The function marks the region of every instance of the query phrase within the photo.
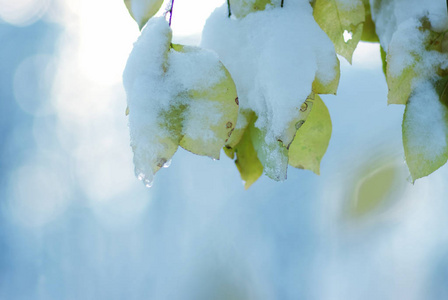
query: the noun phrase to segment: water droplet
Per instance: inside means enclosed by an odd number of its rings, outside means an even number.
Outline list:
[[[164,165],[163,164],[163,168],[167,168],[170,167],[172,160],[171,159],[167,161],[166,161]]]
[[[144,172],[138,169],[136,169],[135,172],[137,175],[138,180],[142,181],[147,188],[149,188],[152,186],[153,182],[153,177],[154,177],[152,173],[150,172],[145,174]]]
[[[137,177],[139,179],[137,180],[143,181],[145,177],[146,176],[142,173],[139,173]]]
[[[147,188],[151,188],[153,183],[153,181],[148,179],[144,180],[144,183]]]

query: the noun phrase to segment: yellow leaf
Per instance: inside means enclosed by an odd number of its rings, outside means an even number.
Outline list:
[[[320,163],[322,158],[326,151],[331,137],[332,127],[330,116],[327,108],[324,103],[318,95],[316,95],[314,101],[311,111],[306,121],[298,131],[289,149],[289,164],[293,167],[310,170],[319,175],[320,171]]]

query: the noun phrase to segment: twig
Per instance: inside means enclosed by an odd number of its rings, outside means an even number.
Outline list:
[[[281,0],[281,6],[282,8],[284,4],[284,0]],[[448,0],[447,0],[447,1],[448,1]]]
[[[174,0],[171,0],[170,10],[169,11],[170,15],[169,22],[169,26],[171,26],[172,17],[173,11]]]
[[[231,11],[230,0],[227,0],[228,14],[228,18],[232,17],[231,16]]]

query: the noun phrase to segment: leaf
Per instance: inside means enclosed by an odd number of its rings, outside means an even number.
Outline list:
[[[364,22],[362,34],[361,39],[362,41],[371,42],[375,42],[373,43],[379,42],[379,39],[376,33],[375,24],[372,19],[370,4],[369,0],[363,0],[363,2],[365,10],[365,22]]]
[[[380,52],[382,63],[382,69],[387,81],[387,59],[386,61],[387,54],[383,47],[380,44]]]
[[[262,175],[263,171],[263,166],[258,158],[257,153],[254,148],[251,136],[252,132],[251,125],[244,133],[240,141],[233,150],[236,157],[235,163],[240,173],[242,180],[244,181],[245,189],[247,189]]]
[[[413,181],[430,174],[445,164],[448,157],[448,117],[447,100],[448,78],[442,78],[434,85],[428,81],[420,83],[407,103],[404,115],[402,128],[403,132],[403,143],[406,160]]]
[[[213,52],[199,48],[171,44],[171,30],[164,18],[153,18],[148,24],[135,44],[127,63],[123,77],[128,103],[129,123],[136,175],[148,185],[150,185],[154,174],[168,162],[176,151],[179,145],[192,152],[218,159],[222,148],[234,129],[238,114],[236,87],[229,73]]]
[[[238,18],[243,18],[250,13],[258,11],[261,11],[265,9],[266,5],[271,4],[272,4],[272,0],[230,0],[231,13],[237,17]]]
[[[255,125],[256,122],[253,122],[249,127],[251,134],[252,142],[257,154],[258,158],[263,166],[265,174],[272,179],[278,181],[282,181],[286,180],[287,175],[288,157],[288,151],[286,147],[280,141],[270,140],[266,140],[266,130],[257,128]]]
[[[234,148],[239,142],[243,136],[250,122],[254,117],[254,112],[249,110],[239,109],[238,113],[237,122],[235,128],[230,137],[226,142],[226,147],[224,148]],[[235,100],[235,103],[239,104],[238,96]]]
[[[318,95],[315,95],[314,102],[311,111],[306,121],[303,125],[297,132],[296,136],[289,149],[289,164],[293,167],[310,170],[319,175],[320,171],[320,162],[327,149],[331,137],[332,127],[330,116],[327,108],[324,103]]]
[[[293,119],[285,129],[283,133],[279,138],[278,141],[282,143],[282,145],[288,150],[295,136],[298,129],[304,124],[308,117],[311,111],[314,100],[315,94],[311,93],[307,98],[301,105],[296,112],[297,117]]]
[[[123,0],[132,18],[136,21],[138,25],[141,31],[143,27],[149,19],[155,15],[163,4],[163,0]]]
[[[414,85],[419,81],[430,80],[432,76],[436,74],[443,75],[443,71],[439,67],[435,66],[432,75],[429,69],[427,61],[431,59],[431,52],[446,53],[443,48],[444,43],[448,38],[447,31],[439,32],[433,31],[427,18],[424,17],[419,20],[421,24],[419,28],[415,30],[423,37],[418,42],[423,44],[424,50],[416,51],[412,49],[408,50],[403,44],[403,39],[399,35],[398,42],[393,39],[389,45],[389,49],[387,55],[387,59],[386,79],[388,86],[388,104],[406,104],[414,89]],[[398,74],[392,69],[391,65],[397,65],[395,60],[404,60],[399,56],[403,56],[403,54],[407,55],[412,62],[410,63]],[[398,64],[403,63],[401,61]]]
[[[363,31],[363,24],[365,20],[365,10],[362,1],[358,0],[354,1],[350,4],[346,4],[344,1],[336,0],[316,0],[314,6],[314,10],[313,14],[316,21],[323,30],[324,30],[335,45],[336,52],[344,57],[351,63],[353,53],[357,45],[361,38]]]
[[[180,144],[183,148],[196,154],[208,156],[215,159],[219,159],[221,149],[225,143],[230,137],[235,127],[238,114],[238,106],[235,100],[237,96],[236,88],[230,74],[221,62],[217,61],[220,70],[223,75],[218,82],[201,90],[195,89],[189,89],[187,94],[188,106],[184,111],[183,134]],[[206,50],[196,47],[177,45],[173,45],[173,50],[182,53],[196,54]]]
[[[388,87],[388,104],[406,104],[412,92],[412,83],[414,79],[418,76],[415,70],[415,65],[408,66],[401,72],[399,76],[394,76],[392,72],[391,73],[389,69],[391,64],[386,64],[386,79]],[[391,59],[388,54],[387,60]]]
[[[348,216],[352,218],[363,218],[373,214],[379,214],[384,208],[388,208],[398,200],[406,187],[406,182],[402,180],[404,176],[401,163],[392,160],[386,160],[382,159],[369,159],[367,164],[365,163],[358,168],[353,177],[354,181],[353,186],[348,189],[353,191],[349,197]]]
[[[233,132],[228,142],[224,148],[224,151],[229,158],[234,159],[236,156],[235,162],[245,186],[246,190],[263,174],[263,166],[258,158],[257,153],[254,148],[252,140],[252,132],[251,128],[256,118],[254,112],[250,111],[240,111],[237,122],[242,122],[243,124]]]
[[[330,82],[326,83],[320,78],[319,78],[317,74],[313,82],[312,87],[312,91],[317,94],[331,94],[336,95],[339,83],[340,77],[340,62],[336,55],[335,54],[335,59],[337,62],[335,65],[335,74],[337,74]]]

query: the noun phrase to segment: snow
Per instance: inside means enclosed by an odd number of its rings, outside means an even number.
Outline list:
[[[204,121],[208,125],[216,123],[221,117],[219,102],[207,103],[208,99],[202,99],[201,93],[194,95],[194,91],[203,91],[222,80],[226,75],[216,54],[212,52],[191,47],[185,47],[177,51],[170,47],[172,34],[170,27],[164,18],[152,18],[144,28],[129,57],[123,76],[123,81],[127,96],[129,112],[129,123],[131,143],[134,153],[135,174],[150,186],[154,174],[175,153],[181,137],[185,135],[194,140],[215,140],[216,136],[212,130],[205,128]],[[173,110],[177,110],[171,117],[170,114]]]
[[[448,21],[446,2],[441,0],[432,0],[428,1],[414,0],[396,0],[392,1],[370,0],[372,11],[372,18],[376,26],[376,31],[379,37],[382,47],[387,50],[393,34],[397,29],[400,24],[412,18],[419,18],[427,15],[432,25],[439,30],[447,27]]]
[[[431,45],[436,32],[446,31],[448,27],[447,7],[445,1],[437,1],[397,0],[391,2],[371,1],[373,10],[372,15],[381,44],[387,50],[388,76],[399,77],[405,72],[413,72],[414,76],[411,83],[411,89],[412,93],[407,104],[406,122],[402,125],[406,135],[412,137],[407,139],[409,150],[414,153],[422,153],[430,162],[445,152],[447,144],[446,137],[448,132],[446,121],[446,107],[440,102],[439,97],[434,88],[434,83],[440,79],[438,73],[439,69],[448,69],[448,54],[427,48]],[[429,26],[424,20],[429,21]],[[411,67],[412,71],[406,70]]]
[[[426,35],[418,29],[421,24],[417,19],[412,18],[402,23],[396,32],[393,37],[392,46],[389,47],[388,54],[392,58],[389,62],[389,71],[392,76],[399,76],[405,68],[416,63],[416,56],[425,51],[423,43]]]
[[[331,41],[315,22],[309,2],[305,0],[285,1],[284,8],[267,6],[265,10],[251,13],[242,19],[227,18],[227,4],[217,8],[207,21],[203,31],[201,46],[215,51],[234,79],[238,93],[240,108],[253,110],[259,116],[255,124],[258,128],[267,130],[266,142],[277,140],[297,115],[297,111],[310,93],[312,85],[316,75],[325,83],[330,82],[336,75],[335,69],[337,62],[334,47]]]
[[[264,1],[256,0],[230,0],[231,10],[232,14],[233,14],[239,18],[247,15],[252,12],[254,6],[259,5],[260,5],[259,10],[262,10],[266,8],[268,9],[274,7],[279,7],[281,3],[281,0],[273,0],[269,1],[265,0]]]
[[[423,153],[426,159],[432,161],[445,152],[447,147],[447,142],[446,138],[448,133],[448,128],[446,123],[447,109],[439,100],[439,96],[430,82],[424,82],[417,87],[408,102],[406,115],[407,121],[404,125],[404,130],[408,132],[412,133],[412,139],[408,139],[408,146],[413,153]]]
[[[434,50],[430,51],[426,49],[428,42],[430,32],[427,30],[420,30],[421,22],[414,18],[412,18],[399,25],[397,31],[395,32],[389,45],[388,55],[391,59],[388,61],[389,65],[389,71],[392,76],[398,76],[407,67],[415,64],[415,67],[420,78],[427,79],[435,76],[435,71],[438,67],[447,68],[448,64],[448,55]]]

